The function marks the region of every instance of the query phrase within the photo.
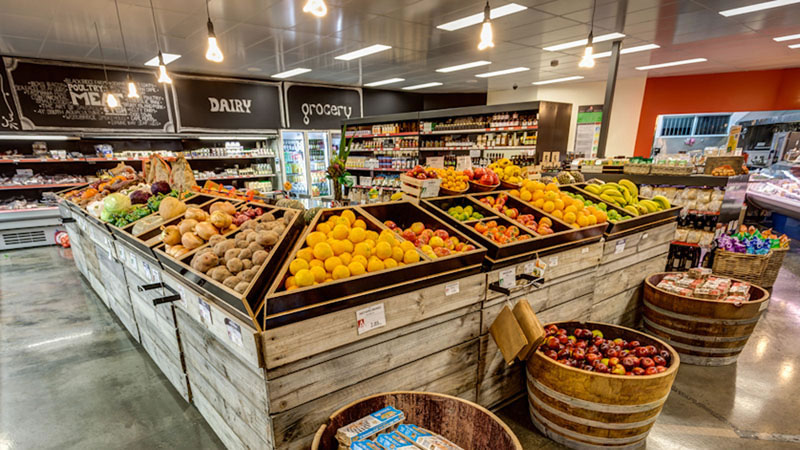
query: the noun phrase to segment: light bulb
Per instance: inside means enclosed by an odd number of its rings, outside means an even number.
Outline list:
[[[171,84],[172,80],[167,73],[166,67],[164,64],[160,64],[159,67],[159,75],[158,82],[163,83]]]
[[[218,63],[223,61],[224,57],[222,52],[218,45],[216,37],[214,31],[212,22],[209,20],[207,24],[208,30],[208,48],[205,56],[207,60]]]
[[[493,32],[491,24],[489,21],[483,23],[482,28],[480,35],[481,40],[478,46],[478,50],[483,50],[494,47],[493,38]]]
[[[308,0],[303,8],[303,12],[312,14],[318,17],[324,17],[327,13],[327,7],[324,0]]]
[[[579,63],[579,67],[584,68],[591,68],[595,66],[595,60],[593,56],[593,47],[590,45],[585,48],[584,55]]]
[[[137,88],[134,82],[130,80],[128,82],[128,92],[127,97],[130,98],[139,98],[139,96]]]
[[[119,102],[114,94],[110,93],[106,93],[106,103],[109,108],[115,108],[119,106]]]

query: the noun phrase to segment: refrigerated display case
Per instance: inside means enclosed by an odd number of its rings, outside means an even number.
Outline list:
[[[281,155],[283,162],[284,179],[292,185],[291,193],[302,196],[308,196],[309,190],[306,150],[306,145],[305,132],[301,131],[281,131],[282,150]]]
[[[330,135],[328,131],[310,131],[306,133],[307,135],[307,146],[309,150],[309,174],[310,180],[309,184],[310,188],[310,195],[312,198],[323,197],[327,197],[331,195],[330,180],[327,179],[326,175],[330,157]]]

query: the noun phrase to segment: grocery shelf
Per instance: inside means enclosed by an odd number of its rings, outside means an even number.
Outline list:
[[[394,148],[368,149],[350,149],[350,153],[358,152],[367,153],[382,152],[405,151],[415,151],[419,150],[419,147],[396,147]]]
[[[58,206],[51,206],[47,207],[27,208],[24,209],[0,210],[0,214],[20,214],[31,213],[31,214],[39,212],[57,210],[59,209]]]
[[[262,174],[260,175],[248,175],[224,176],[202,177],[196,179],[199,180],[221,180],[225,179],[225,180],[248,179],[267,178],[274,177],[276,174]]]
[[[460,130],[447,130],[423,132],[418,133],[421,135],[432,135],[455,134],[463,134],[486,133],[494,132],[517,131],[531,131],[538,130],[538,126],[530,127],[525,127],[517,126],[515,127],[500,127],[480,128]]]
[[[438,147],[423,147],[419,149],[422,151],[439,151],[462,150],[535,150],[537,146],[480,146],[474,147],[460,146]]]
[[[721,177],[706,175],[651,175],[616,173],[582,173],[586,179],[596,178],[606,182],[616,182],[622,179],[627,179],[637,184],[660,185],[697,186],[720,187],[727,186],[729,177]]]
[[[12,158],[8,158],[0,159],[0,164],[38,163],[52,163],[75,162],[119,162],[142,161],[146,158],[138,157],[118,157],[114,158],[92,157],[84,158],[67,158],[63,159],[51,158],[22,158],[18,159]],[[210,160],[233,159],[243,159],[241,160],[258,159],[275,158],[275,156],[262,155],[260,156],[220,156],[198,157],[186,157],[187,160]],[[169,159],[174,157],[165,157]]]
[[[33,189],[63,188],[77,186],[81,186],[86,184],[86,182],[82,182],[80,183],[52,184],[23,185],[8,185],[0,186],[0,190],[10,190]]]
[[[372,171],[393,172],[399,172],[397,173],[409,171],[411,169],[397,169],[369,168],[346,168],[346,170],[368,171]]]
[[[385,186],[378,186],[358,185],[354,185],[350,187],[352,188],[371,189],[376,188],[374,189],[379,189],[395,191],[399,191],[402,189],[400,188]]]
[[[352,138],[356,139],[369,138],[394,137],[410,136],[414,137],[421,133],[414,131],[412,132],[389,133],[369,134],[356,134],[352,132],[347,132],[345,135],[346,138]]]

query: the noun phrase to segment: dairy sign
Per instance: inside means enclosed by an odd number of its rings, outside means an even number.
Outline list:
[[[176,108],[176,117],[179,132],[217,132],[221,131],[238,132],[260,132],[273,131],[283,127],[281,114],[282,102],[279,84],[261,81],[181,75],[172,76]]]
[[[341,121],[362,117],[362,91],[357,88],[346,88],[312,85],[305,85],[286,83],[285,87],[288,123],[286,127],[296,129],[341,129]]]

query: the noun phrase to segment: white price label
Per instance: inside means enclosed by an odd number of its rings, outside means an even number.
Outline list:
[[[470,149],[470,157],[473,158],[477,158],[481,157],[481,151],[480,149],[474,150],[476,149],[472,149],[471,151]]]
[[[437,169],[443,169],[444,167],[444,157],[442,156],[439,156],[435,157],[427,157],[426,159],[426,163],[429,167]]]
[[[625,249],[625,239],[621,239],[616,242],[614,254],[618,254],[622,253]]]
[[[472,161],[471,156],[458,156],[456,159],[456,171],[460,171],[473,168],[472,167]]]
[[[199,313],[200,311],[201,320],[209,327],[212,323],[212,319],[210,305],[198,297]]]
[[[240,326],[235,322],[229,318],[225,318],[224,321],[226,325],[228,336],[230,340],[240,346],[243,346],[242,338],[242,334]]]
[[[585,254],[589,252],[589,247],[584,247],[583,249],[582,247],[581,254]]]
[[[356,312],[357,326],[357,330],[359,335],[384,326],[386,325],[385,311],[383,302],[381,303],[358,311]]]
[[[532,274],[536,266],[535,262],[527,262],[523,267],[523,272],[526,274]]]
[[[105,237],[104,239],[106,247],[107,247],[108,256],[112,261],[115,259],[114,254],[113,244],[110,240],[109,238]]]
[[[649,235],[649,234],[645,232],[641,237],[641,241],[642,240],[646,239]]]
[[[154,268],[151,270],[153,281],[156,282],[161,282],[161,279],[160,272],[158,269]]]
[[[558,256],[551,256],[548,261],[547,266],[554,267],[558,265]]]
[[[117,251],[119,258],[121,263],[124,264],[127,262],[127,256],[124,247],[120,246]]]
[[[500,287],[507,289],[513,288],[516,284],[516,279],[515,268],[511,268],[503,270],[499,273],[499,283]]]
[[[454,281],[456,282],[452,282],[445,285],[445,296],[449,296],[451,295],[458,294],[460,291],[460,285],[458,281]]]
[[[135,255],[133,252],[129,252],[131,253],[128,253],[128,262],[130,267],[135,270],[137,266],[137,260]]]
[[[144,270],[146,280],[148,281],[152,281],[153,280],[151,271],[150,266],[147,261],[142,261],[142,265]]]

